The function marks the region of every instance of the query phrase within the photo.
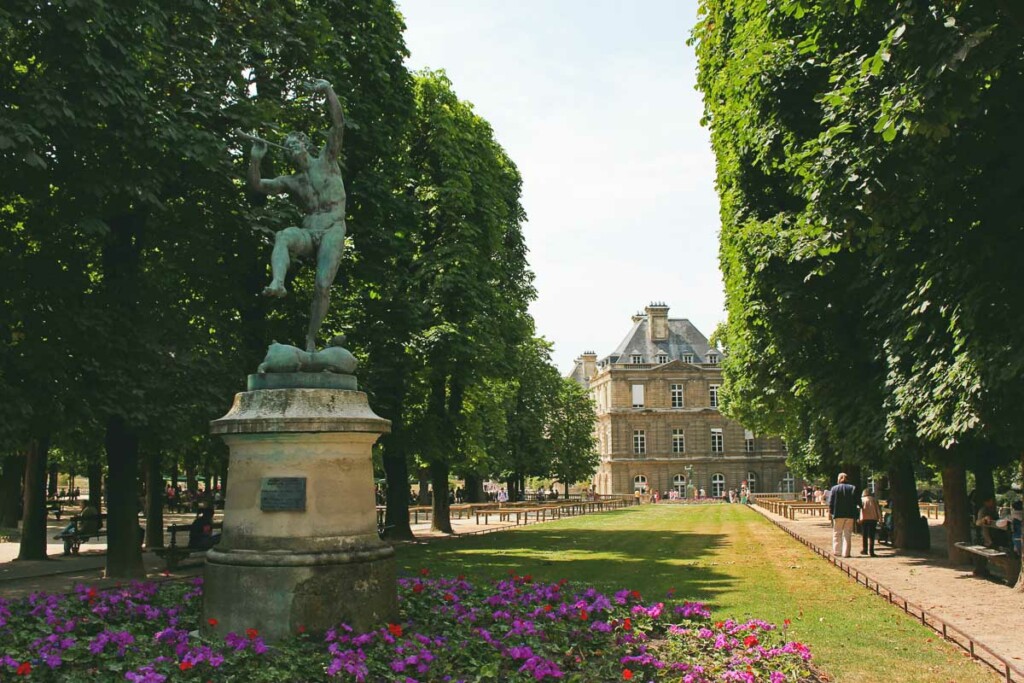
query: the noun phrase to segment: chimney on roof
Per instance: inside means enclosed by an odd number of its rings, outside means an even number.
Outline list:
[[[648,327],[648,336],[650,341],[655,342],[668,340],[669,335],[668,316],[669,307],[663,302],[653,302],[644,309],[649,322]]]
[[[581,363],[584,377],[589,380],[596,375],[596,369],[597,354],[593,351],[585,351],[578,360]]]

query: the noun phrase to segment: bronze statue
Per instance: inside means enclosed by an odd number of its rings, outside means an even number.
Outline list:
[[[247,180],[250,189],[265,194],[287,194],[305,214],[300,227],[292,226],[277,232],[271,260],[272,280],[263,291],[264,296],[283,297],[287,294],[284,283],[289,268],[296,258],[305,257],[315,259],[316,270],[310,320],[306,337],[306,352],[315,353],[317,335],[329,307],[330,291],[342,257],[346,232],[346,193],[339,163],[344,131],[344,117],[341,105],[330,83],[321,79],[308,86],[312,91],[325,93],[332,124],[327,141],[316,156],[310,154],[307,135],[292,132],[286,136],[283,146],[296,170],[295,174],[266,179],[260,176],[260,165],[270,143],[254,136],[246,136],[254,141]]]

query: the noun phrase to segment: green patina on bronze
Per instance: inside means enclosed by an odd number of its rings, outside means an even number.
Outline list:
[[[277,232],[271,260],[272,280],[262,293],[266,296],[281,298],[287,295],[284,283],[289,269],[298,258],[309,258],[315,261],[316,272],[310,319],[306,339],[306,353],[316,352],[316,339],[329,307],[330,291],[342,257],[346,232],[346,194],[339,161],[345,125],[342,107],[330,83],[321,79],[309,85],[308,89],[325,94],[332,123],[327,140],[315,157],[308,149],[309,139],[302,133],[289,133],[282,146],[296,170],[294,174],[267,179],[261,177],[260,166],[270,143],[255,136],[246,136],[254,141],[247,178],[248,184],[253,191],[268,195],[285,194],[305,213],[301,226],[291,226]]]

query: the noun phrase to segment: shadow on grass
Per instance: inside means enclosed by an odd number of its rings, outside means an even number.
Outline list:
[[[396,546],[399,574],[412,575],[427,567],[432,575],[452,576],[463,575],[478,582],[504,578],[510,573],[530,575],[537,581],[554,582],[564,578],[585,583],[606,591],[628,588],[641,591],[647,599],[661,599],[672,589],[679,599],[699,600],[713,606],[715,595],[735,588],[736,579],[717,569],[713,555],[728,539],[722,534],[696,533],[684,530],[660,530],[617,528],[591,528],[566,524],[555,527],[541,525],[504,532],[432,542],[428,544]],[[616,524],[608,515],[603,520]]]

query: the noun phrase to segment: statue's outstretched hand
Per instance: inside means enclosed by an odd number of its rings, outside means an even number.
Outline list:
[[[254,140],[251,152],[251,157],[258,159],[262,159],[266,155],[268,148],[266,142],[259,140]]]

